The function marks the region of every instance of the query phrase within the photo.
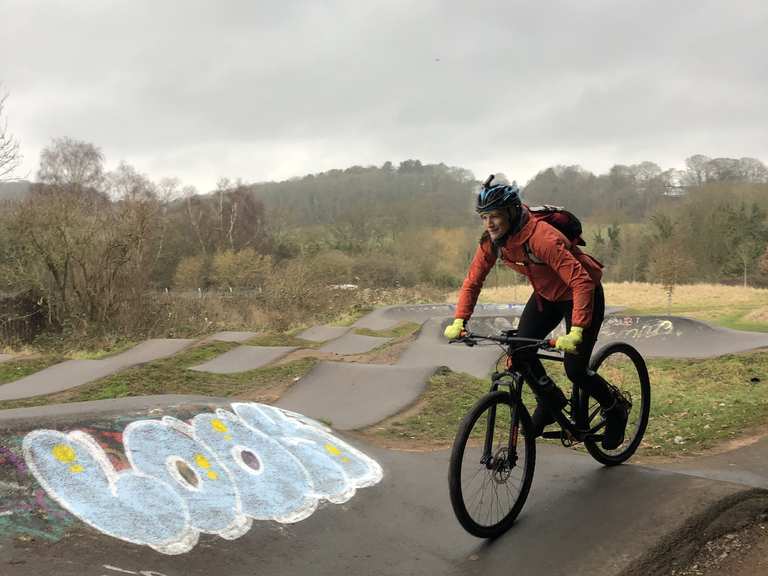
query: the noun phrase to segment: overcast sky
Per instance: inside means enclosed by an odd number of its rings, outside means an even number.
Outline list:
[[[55,137],[68,136],[101,146],[110,169],[123,159],[154,179],[173,175],[205,192],[222,176],[250,181],[279,180],[324,170],[416,158],[426,163],[441,162],[470,169],[479,177],[498,170],[523,182],[551,164],[579,164],[598,173],[615,164],[652,160],[664,168],[681,167],[690,154],[768,159],[768,3],[763,0],[683,1],[604,0],[534,1],[342,0],[290,1],[0,0],[0,83],[9,96],[6,105],[8,128],[20,141],[25,157],[23,171],[35,176],[41,149]]]

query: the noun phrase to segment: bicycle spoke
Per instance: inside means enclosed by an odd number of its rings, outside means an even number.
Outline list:
[[[621,396],[628,408],[628,418],[623,441],[617,448],[608,450],[602,447],[600,435],[585,440],[585,447],[595,459],[606,465],[615,465],[626,461],[639,446],[647,424],[650,405],[650,383],[645,363],[641,355],[631,345],[624,343],[612,343],[604,347],[595,354],[591,368],[599,373]],[[589,398],[586,405],[582,405],[590,430],[600,430],[605,423],[599,406],[593,398]]]
[[[470,436],[483,443],[481,448],[469,448],[464,455],[461,473],[461,490],[467,511],[473,520],[481,526],[495,526],[507,517],[520,495],[522,490],[526,460],[522,430],[518,429],[516,439],[512,435],[512,422],[515,417],[514,411],[509,404],[501,403],[490,407],[477,417],[474,427],[470,432]],[[487,436],[488,413],[492,409],[496,410],[493,425],[493,435]],[[483,463],[479,462],[485,447],[490,449],[490,461]],[[516,446],[515,454],[510,453],[510,446]],[[514,467],[510,468],[512,461],[515,461]]]

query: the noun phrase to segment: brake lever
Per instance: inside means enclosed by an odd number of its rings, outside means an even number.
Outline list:
[[[467,335],[463,335],[458,338],[449,340],[449,344],[456,343],[463,343],[470,347],[477,345],[476,341],[471,339],[471,336]]]
[[[561,351],[556,347],[556,340],[554,339],[548,339],[545,346],[541,346],[542,351],[543,350],[549,352],[557,352]]]

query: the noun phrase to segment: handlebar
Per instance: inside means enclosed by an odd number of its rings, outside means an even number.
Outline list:
[[[509,346],[515,346],[516,349],[534,347],[549,351],[556,350],[555,343],[556,339],[545,339],[543,340],[516,336],[516,331],[509,330],[501,335],[485,335],[473,333],[465,330],[459,338],[450,340],[449,343],[463,343],[468,346],[476,346],[479,340],[486,340],[495,342]]]

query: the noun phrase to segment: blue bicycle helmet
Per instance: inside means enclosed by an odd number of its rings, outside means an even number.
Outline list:
[[[501,182],[494,184],[493,181],[496,175],[490,175],[483,185],[477,197],[476,211],[480,214],[503,208],[515,208],[519,209],[521,206],[520,191],[515,181],[510,184]]]

